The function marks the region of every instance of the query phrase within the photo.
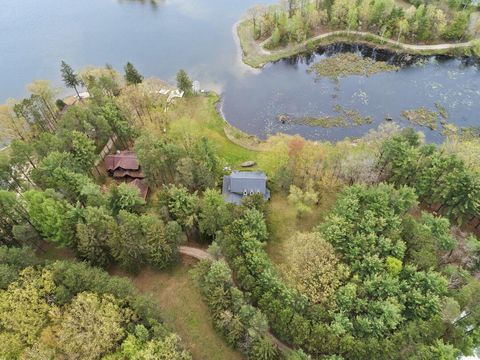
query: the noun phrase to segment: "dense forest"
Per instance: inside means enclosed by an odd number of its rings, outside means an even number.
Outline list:
[[[480,222],[480,145],[476,128],[453,134],[441,145],[425,144],[420,133],[388,122],[360,139],[332,143],[308,141],[298,136],[275,135],[264,141],[260,152],[246,149],[225,138],[224,123],[215,110],[216,94],[193,94],[191,80],[183,70],[177,74],[177,86],[186,96],[169,103],[157,90],[173,87],[156,79],[146,79],[128,62],[123,78],[110,66],[86,69],[78,74],[65,62],[61,66],[64,83],[78,94],[75,101],[57,99],[58,94],[45,80],[29,84],[30,97],[10,101],[0,108],[0,128],[11,144],[0,156],[0,357],[8,359],[191,359],[180,338],[165,325],[156,304],[138,294],[129,281],[110,276],[105,270],[120,269],[134,275],[148,267],[160,272],[180,264],[180,243],[208,249],[210,260],[201,260],[193,272],[200,292],[210,312],[214,328],[229,345],[249,359],[452,359],[473,353],[480,343],[480,243],[476,236]],[[240,206],[226,203],[220,191],[222,177],[245,161],[253,159],[268,176],[273,199],[267,203],[261,195],[246,196]],[[134,150],[151,191],[145,202],[136,188],[108,177],[100,153],[113,138],[116,150]],[[271,255],[284,216],[298,226],[281,235],[285,238],[281,262]],[[327,16],[336,19],[340,5],[333,2]],[[85,86],[90,96],[82,99],[81,88]],[[282,200],[287,205],[274,209],[274,202]],[[302,12],[301,8],[292,10],[292,19]],[[65,260],[64,252],[77,259]],[[238,134],[236,142],[248,141]],[[383,9],[390,5],[381,0]]]
[[[126,359],[191,359],[190,354],[181,348],[178,336],[170,332],[162,325],[160,314],[149,300],[138,295],[130,283],[124,280],[110,277],[106,272],[79,262],[61,261],[46,264],[36,257],[32,250],[25,248],[8,248],[3,245],[0,249],[1,272],[0,309],[0,335],[1,341],[0,356],[4,359]]]
[[[252,23],[252,30],[255,39],[265,41],[266,48],[273,48],[290,43],[300,43],[313,36],[335,30],[364,31],[401,41],[416,43],[463,41],[470,39],[479,29],[469,30],[470,14],[475,7],[468,3],[461,1],[432,1],[411,0],[409,4],[403,1],[387,0],[287,0],[278,5],[263,7],[258,6],[250,10],[249,18]]]

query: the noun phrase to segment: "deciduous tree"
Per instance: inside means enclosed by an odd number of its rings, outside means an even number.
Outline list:
[[[140,212],[145,204],[145,201],[141,198],[139,189],[132,185],[125,183],[120,183],[122,184],[111,186],[109,192],[107,196],[107,201],[108,207],[111,211],[114,216],[118,214],[122,210],[136,213]]]
[[[321,304],[328,307],[334,305],[334,296],[337,289],[347,277],[349,273],[348,267],[342,264],[336,254],[332,245],[323,240],[319,233],[297,233],[289,241],[285,250],[286,258],[285,269],[284,271],[289,283],[307,297],[312,304]]]
[[[67,358],[72,359],[98,359],[115,348],[117,344],[124,336],[125,331],[123,327],[124,323],[129,315],[129,310],[125,311],[114,297],[110,295],[99,296],[92,293],[80,293],[70,304],[66,306],[62,315],[52,327],[54,339],[54,347]]]
[[[228,209],[221,193],[213,189],[207,189],[203,194],[199,216],[199,226],[201,233],[212,239],[217,232],[223,229],[228,219]]]
[[[193,83],[191,79],[189,77],[185,70],[181,69],[177,74],[176,76],[177,86],[179,90],[186,92],[184,93],[188,95],[192,94],[192,87]]]

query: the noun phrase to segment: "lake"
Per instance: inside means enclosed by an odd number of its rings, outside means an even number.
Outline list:
[[[336,82],[328,79],[315,80],[315,75],[307,73],[308,64],[323,57],[324,53],[268,64],[263,70],[253,70],[241,63],[233,29],[240,16],[259,0],[226,1],[214,0],[165,0],[153,5],[148,1],[96,0],[69,1],[65,0],[3,0],[0,18],[0,102],[10,97],[20,98],[26,95],[25,85],[36,79],[51,79],[54,85],[61,86],[59,65],[62,58],[76,68],[92,65],[101,66],[108,62],[119,70],[129,60],[146,76],[156,76],[174,83],[175,73],[182,67],[205,89],[222,93],[222,112],[228,121],[240,129],[263,138],[279,131],[294,134],[298,133],[310,139],[338,140],[348,136],[360,136],[383,121],[388,116],[404,125],[409,124],[399,116],[403,110],[423,106],[434,111],[437,102],[450,114],[448,121],[461,127],[477,125],[480,112],[480,72],[477,66],[469,65],[458,59],[429,58],[421,63],[406,67],[397,72],[375,74],[369,77],[349,76]],[[372,116],[372,124],[348,128],[325,128],[280,123],[277,119],[280,113],[295,117],[335,115],[336,105],[359,111],[364,116]],[[440,132],[423,128],[429,140],[437,142],[443,138]]]

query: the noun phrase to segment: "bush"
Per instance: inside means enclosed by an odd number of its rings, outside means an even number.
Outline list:
[[[468,12],[461,11],[456,13],[453,19],[450,23],[446,28],[443,34],[443,37],[449,40],[460,40],[465,37],[467,26],[468,26],[469,16]]]
[[[61,99],[57,99],[55,103],[58,109],[58,110],[62,111],[66,106],[66,103]]]

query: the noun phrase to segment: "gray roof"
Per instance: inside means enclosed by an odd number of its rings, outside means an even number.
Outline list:
[[[255,172],[235,171],[230,175],[224,176],[223,183],[223,194],[226,201],[231,203],[240,204],[243,196],[250,195],[257,193],[262,193],[267,201],[270,197],[270,193],[266,186],[267,176],[262,172]]]

